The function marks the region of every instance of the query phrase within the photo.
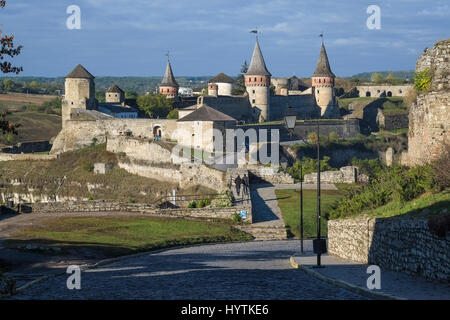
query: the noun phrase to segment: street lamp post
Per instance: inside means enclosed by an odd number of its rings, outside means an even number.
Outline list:
[[[303,179],[302,164],[300,161],[300,229],[301,249],[301,253],[305,252],[304,251],[303,240],[304,240],[303,235],[303,184]],[[292,139],[292,135],[295,128],[296,119],[297,115],[294,109],[293,108],[289,106],[286,111],[285,114],[285,124],[288,130],[290,136]]]
[[[317,238],[313,242],[314,251],[317,255],[317,263],[316,267],[321,269],[321,254],[326,252],[326,240],[321,238],[321,196],[320,173],[320,143],[319,139],[320,135],[319,126],[319,119],[317,122]]]

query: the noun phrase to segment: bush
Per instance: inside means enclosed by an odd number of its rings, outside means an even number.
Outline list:
[[[193,201],[189,202],[187,206],[187,208],[197,208],[197,203],[194,199]]]
[[[81,168],[89,172],[93,172],[94,168],[94,166],[92,162],[88,160],[82,160],[80,164]]]
[[[211,204],[211,200],[208,198],[204,199],[202,199],[197,202],[197,207],[199,208],[203,208],[209,206]]]
[[[368,185],[358,189],[354,188],[348,191],[345,197],[332,206],[326,218],[335,219],[359,214],[366,210],[374,209],[382,206],[392,201],[396,201],[402,203],[416,198],[427,191],[436,191],[436,183],[432,166],[428,165],[415,167],[410,169],[409,168],[400,166],[377,168],[377,164],[372,170],[372,178]]]
[[[317,160],[312,158],[303,157],[301,161],[297,161],[291,166],[285,169],[286,172],[290,174],[293,178],[298,180],[303,179],[305,174],[313,173],[317,171]],[[321,171],[325,171],[338,170],[332,167],[329,163],[330,157],[324,155],[323,160],[320,160]],[[300,167],[303,166],[302,170],[303,176],[300,175],[301,172]]]
[[[91,195],[89,195],[88,199],[89,201],[93,201],[94,199],[95,198]]]
[[[211,203],[212,207],[231,207],[233,203],[234,199],[231,191],[229,190],[223,190]]]
[[[239,213],[235,213],[233,216],[233,221],[236,223],[240,223],[242,221],[241,217]]]
[[[431,85],[431,81],[432,77],[431,73],[429,69],[424,70],[419,72],[415,72],[414,77],[414,87],[420,94],[420,92],[424,92],[430,89]]]

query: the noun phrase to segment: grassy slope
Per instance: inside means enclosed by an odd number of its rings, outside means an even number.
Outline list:
[[[28,243],[38,243],[63,247],[87,247],[100,250],[110,256],[115,256],[178,245],[213,242],[244,241],[251,240],[251,236],[232,227],[231,223],[221,221],[212,222],[150,217],[67,217],[49,219],[40,224],[28,227],[17,233],[10,239],[5,242],[8,247],[14,247]]]
[[[361,212],[358,216],[362,216],[365,215],[375,217],[391,217],[395,216],[412,217],[427,217],[441,213],[443,209],[450,209],[450,192],[446,191],[435,194],[427,193],[413,200],[403,203],[394,201],[378,208]]]
[[[61,118],[59,115],[39,113],[37,112],[18,112],[7,115],[7,119],[13,123],[19,123],[22,125],[18,129],[18,136],[14,137],[16,142],[33,141],[38,141],[49,140],[57,135],[61,129]]]
[[[288,236],[294,236],[299,238],[300,233],[299,229],[300,223],[300,195],[299,190],[275,190],[278,201],[278,204],[282,212],[283,218],[288,232]],[[307,238],[316,237],[317,233],[317,225],[316,221],[317,217],[317,196],[315,190],[303,190],[304,222],[304,237]],[[322,214],[321,231],[322,236],[326,236],[327,232],[326,220],[323,218],[324,214],[328,210],[329,206],[342,196],[341,191],[327,190],[321,190],[321,210]]]
[[[11,113],[7,115],[7,120],[8,120],[15,124],[19,123],[22,125],[18,130],[18,135],[14,137],[13,144],[20,142],[37,141],[49,140],[57,135],[61,129],[61,118],[59,115],[42,113],[30,111],[24,111],[28,105],[41,105],[45,102],[53,99],[57,96],[44,95],[24,94],[0,94],[0,112],[4,112],[8,110]],[[6,135],[0,135],[0,143],[5,145],[9,144],[6,139]]]
[[[118,200],[127,202],[131,200],[138,202],[145,202],[152,203],[160,197],[156,193],[171,193],[176,186],[172,183],[159,181],[131,174],[122,169],[116,167],[104,175],[97,175],[90,171],[94,162],[117,162],[117,156],[105,150],[105,145],[103,144],[61,154],[56,160],[42,161],[10,161],[0,162],[0,181],[7,190],[28,193],[27,187],[34,187],[34,194],[52,194],[56,193],[61,196],[75,196],[88,198],[91,194],[94,199]],[[178,194],[215,193],[205,188],[200,188],[196,190],[180,190]],[[9,185],[10,179],[16,179],[20,178],[24,185],[14,186]],[[87,183],[101,186],[90,192],[87,188]],[[64,176],[66,176],[66,182],[58,189]],[[145,191],[146,195],[141,193]]]

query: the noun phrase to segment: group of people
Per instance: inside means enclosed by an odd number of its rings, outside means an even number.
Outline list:
[[[248,197],[249,193],[249,178],[245,173],[244,176],[241,178],[239,174],[234,180],[236,192],[239,195],[241,195],[241,185],[242,187],[242,196],[247,195]],[[231,177],[230,176],[229,187],[231,189],[233,181],[233,178]]]

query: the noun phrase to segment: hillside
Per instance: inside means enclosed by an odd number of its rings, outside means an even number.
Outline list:
[[[413,79],[414,77],[414,70],[408,70],[406,71],[383,71],[365,72],[356,74],[350,77],[351,78],[358,78],[371,79],[372,74],[375,73],[380,73],[383,77],[387,77],[391,72],[395,77],[402,79]]]
[[[52,109],[51,106],[44,106],[45,103],[49,103],[57,97],[49,95],[39,95],[11,93],[9,94],[0,94],[0,112],[7,113],[6,119],[15,124],[21,124],[18,130],[18,135],[9,134],[7,135],[0,135],[0,144],[5,145],[11,145],[19,142],[42,141],[49,140],[57,135],[61,129],[61,117],[57,114],[59,110]]]
[[[154,203],[169,194],[176,188],[176,184],[165,182],[160,182],[156,180],[135,175],[127,172],[117,166],[105,174],[94,174],[93,167],[95,162],[112,163],[117,164],[118,160],[116,154],[106,151],[106,144],[101,144],[70,152],[63,153],[56,160],[38,161],[6,161],[0,162],[0,192],[7,194],[18,193],[24,195],[32,194],[36,197],[43,195],[57,195],[61,197],[74,197],[79,199],[108,200],[127,202],[133,202]],[[187,190],[180,190],[180,194],[194,195],[204,193],[215,193],[205,188],[194,188]]]

